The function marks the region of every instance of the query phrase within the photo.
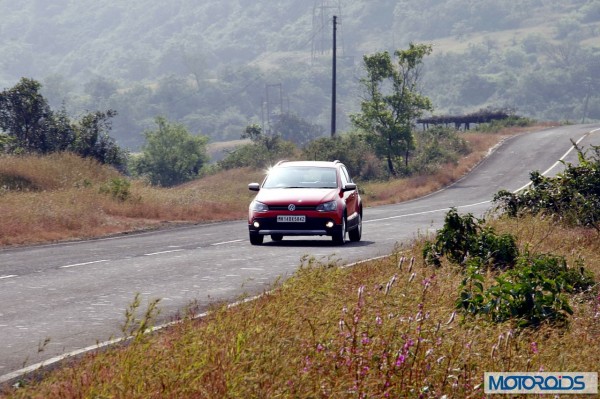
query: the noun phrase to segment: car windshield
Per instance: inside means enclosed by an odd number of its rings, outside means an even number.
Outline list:
[[[309,167],[278,167],[271,170],[263,184],[263,188],[337,188],[336,168],[323,167]]]

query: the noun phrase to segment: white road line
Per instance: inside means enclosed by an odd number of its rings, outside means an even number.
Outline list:
[[[546,175],[563,161],[575,148],[575,146],[571,146],[561,158],[557,161],[549,168],[541,174],[544,176]],[[591,134],[600,131],[600,129],[596,129],[587,133],[580,138],[575,144],[578,145],[580,142]],[[513,192],[515,194],[529,187],[532,183],[531,181],[526,184]]]
[[[5,279],[13,278],[15,277],[19,277],[16,275],[7,275],[3,276],[0,276],[0,280]]]
[[[368,223],[380,221],[389,220],[406,217],[423,215],[433,213],[446,211],[452,208],[450,206],[445,208],[441,208],[439,209],[426,211],[407,214],[399,215],[383,218],[376,219],[365,221],[362,223]],[[457,209],[464,208],[472,207],[489,203],[492,202],[489,200],[477,203],[465,205],[456,206]]]
[[[211,244],[211,246],[216,246],[228,244],[233,243],[244,241],[243,239],[238,239],[240,240],[234,240],[230,241],[222,242]]]
[[[178,252],[183,251],[183,249],[178,249],[176,250],[172,250],[162,251],[151,253],[144,254],[144,256],[152,256],[162,254]]]
[[[96,260],[98,261],[93,261],[81,263],[74,264],[62,266],[58,267],[60,268],[70,268],[75,267],[88,265],[106,262],[110,261],[108,260]]]

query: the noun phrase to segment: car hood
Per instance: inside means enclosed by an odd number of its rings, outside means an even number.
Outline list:
[[[333,200],[339,193],[339,189],[323,188],[324,189],[306,188],[282,188],[264,189],[264,188],[260,190],[255,199],[260,202],[270,205],[284,205],[291,204],[316,205]]]

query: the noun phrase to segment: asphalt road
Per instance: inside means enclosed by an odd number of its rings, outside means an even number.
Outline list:
[[[562,164],[555,164],[570,148],[570,139],[581,140],[581,145],[600,145],[600,126],[577,125],[548,129],[511,138],[498,148],[465,178],[448,188],[420,199],[399,204],[364,209],[363,241],[338,247],[332,245],[330,238],[286,238],[278,244],[266,239],[263,246],[249,245],[246,221],[208,224],[95,240],[0,250],[0,383],[19,369],[120,336],[125,310],[132,302],[136,293],[141,294],[143,311],[148,301],[160,298],[160,322],[168,322],[194,302],[200,311],[216,301],[234,301],[244,294],[256,294],[268,289],[277,278],[292,275],[305,255],[326,259],[337,259],[345,263],[389,254],[397,243],[407,242],[419,234],[439,227],[447,210],[451,207],[481,215],[490,208],[492,195],[500,189],[516,190],[527,184],[530,170],[538,170],[552,175],[559,171]],[[572,150],[566,157],[567,161],[576,162],[576,153]]]

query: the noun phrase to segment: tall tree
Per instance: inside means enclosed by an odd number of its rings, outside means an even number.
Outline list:
[[[19,83],[12,88],[0,92],[0,128],[16,140],[16,145],[25,151],[47,153],[53,150],[51,141],[48,136],[53,117],[51,109],[46,100],[40,92],[41,84],[33,79],[22,78]]]
[[[394,52],[394,61],[387,51],[364,56],[364,64],[367,76],[360,80],[366,95],[361,103],[361,113],[351,115],[351,120],[354,125],[366,133],[368,142],[372,145],[376,154],[387,161],[388,170],[391,175],[396,175],[399,162],[403,160],[406,168],[408,164],[410,151],[414,148],[414,140],[412,130],[415,120],[425,112],[433,109],[430,99],[419,93],[418,86],[420,80],[423,58],[432,52],[432,46],[424,44],[411,44],[407,50],[398,50]]]
[[[111,119],[118,114],[113,110],[109,110],[105,112],[98,111],[89,113],[83,116],[81,120],[74,125],[75,137],[73,142],[69,149],[84,157],[92,157],[96,159],[100,162],[112,165],[120,169],[125,169],[127,158],[127,154],[116,144],[114,140],[108,133],[112,128]]]

